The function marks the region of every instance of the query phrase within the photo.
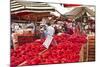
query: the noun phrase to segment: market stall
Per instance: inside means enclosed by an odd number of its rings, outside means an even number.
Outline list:
[[[79,22],[79,18],[81,17],[83,19],[83,17],[86,17],[86,18],[90,16],[93,16],[94,18],[95,15],[94,12],[89,9],[87,7],[77,7],[71,11],[67,13],[65,15],[62,15],[60,13],[56,11],[54,7],[52,7],[46,3],[41,3],[40,1],[38,4],[37,2],[24,2],[24,1],[15,1],[15,0],[11,1],[11,25],[12,44],[13,44],[13,48],[11,48],[11,65],[12,67],[15,67],[15,66],[25,66],[25,65],[40,65],[40,64],[43,65],[43,64],[74,63],[74,62],[83,62],[83,61],[89,61],[87,60],[89,56],[90,57],[89,52],[89,45],[90,45],[90,41],[89,38],[91,37],[87,35],[87,33],[84,32],[81,32],[81,33],[74,32],[75,28],[77,28],[77,26],[74,26],[74,25],[78,25],[80,23],[84,22],[82,19],[81,22]],[[49,42],[49,46],[47,48],[45,47],[44,42],[45,44],[48,45],[48,42]],[[48,40],[48,37],[53,38]],[[76,22],[79,22],[78,24],[75,24]],[[87,21],[95,22],[90,20]],[[76,6],[80,6],[80,5],[76,5]],[[88,22],[85,22],[85,23],[88,23]],[[50,32],[50,29],[52,32]],[[55,32],[58,32],[55,34]],[[19,7],[21,8],[19,9]],[[69,32],[69,30],[71,31]],[[94,35],[94,37],[96,36]],[[94,44],[94,42],[92,44]],[[82,31],[83,31],[83,28]],[[55,40],[55,43],[54,43]],[[85,53],[86,50],[86,53]]]

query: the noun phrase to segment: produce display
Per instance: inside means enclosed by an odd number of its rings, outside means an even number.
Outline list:
[[[80,51],[82,46],[87,42],[86,37],[87,36],[83,34],[79,35],[81,34],[73,34],[71,35],[65,34],[64,33],[60,35],[55,35],[54,38],[56,40],[57,44],[58,45],[56,45],[52,43],[51,44],[49,48],[50,49],[47,49],[42,45],[45,39],[41,39],[43,40],[39,39],[35,40],[34,41],[30,43],[26,43],[22,45],[17,47],[16,50],[12,49],[11,50],[11,67],[15,67],[24,62],[26,62],[22,65],[33,65],[48,64],[53,64],[64,63],[68,63],[79,62],[80,56]],[[47,51],[44,51],[45,50]],[[45,52],[42,52],[43,51]]]

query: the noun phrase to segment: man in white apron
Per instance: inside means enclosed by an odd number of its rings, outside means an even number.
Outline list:
[[[46,39],[43,44],[46,48],[50,48],[49,47],[53,39],[53,36],[55,32],[55,30],[51,25],[50,23],[47,23],[46,30],[46,35],[47,33],[46,38]]]

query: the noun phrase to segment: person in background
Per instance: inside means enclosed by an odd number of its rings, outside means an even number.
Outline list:
[[[67,33],[68,27],[67,29],[67,24],[65,22],[62,27],[63,27],[64,32]]]
[[[55,26],[53,26],[55,30],[55,34],[58,34],[59,33],[57,21],[53,24]]]
[[[17,23],[12,23],[12,32],[16,32],[21,29],[21,26]]]
[[[27,23],[27,28],[28,28],[32,29],[32,33],[36,32],[35,31],[35,26],[33,22],[32,22],[28,24]]]
[[[40,38],[40,23],[36,23],[34,35],[35,38],[38,39]]]
[[[41,26],[40,33],[41,33],[41,37],[39,38],[43,39],[41,38],[46,38],[46,26],[43,24],[39,25]]]
[[[73,32],[72,22],[68,22],[67,25],[67,33],[71,35],[75,32]]]
[[[59,32],[57,28],[57,26],[54,27],[55,31],[55,34],[58,34]]]

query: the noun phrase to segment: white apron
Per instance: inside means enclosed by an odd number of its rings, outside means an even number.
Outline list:
[[[43,44],[47,49],[48,49],[53,39],[53,36],[48,35],[46,38],[46,39]]]

